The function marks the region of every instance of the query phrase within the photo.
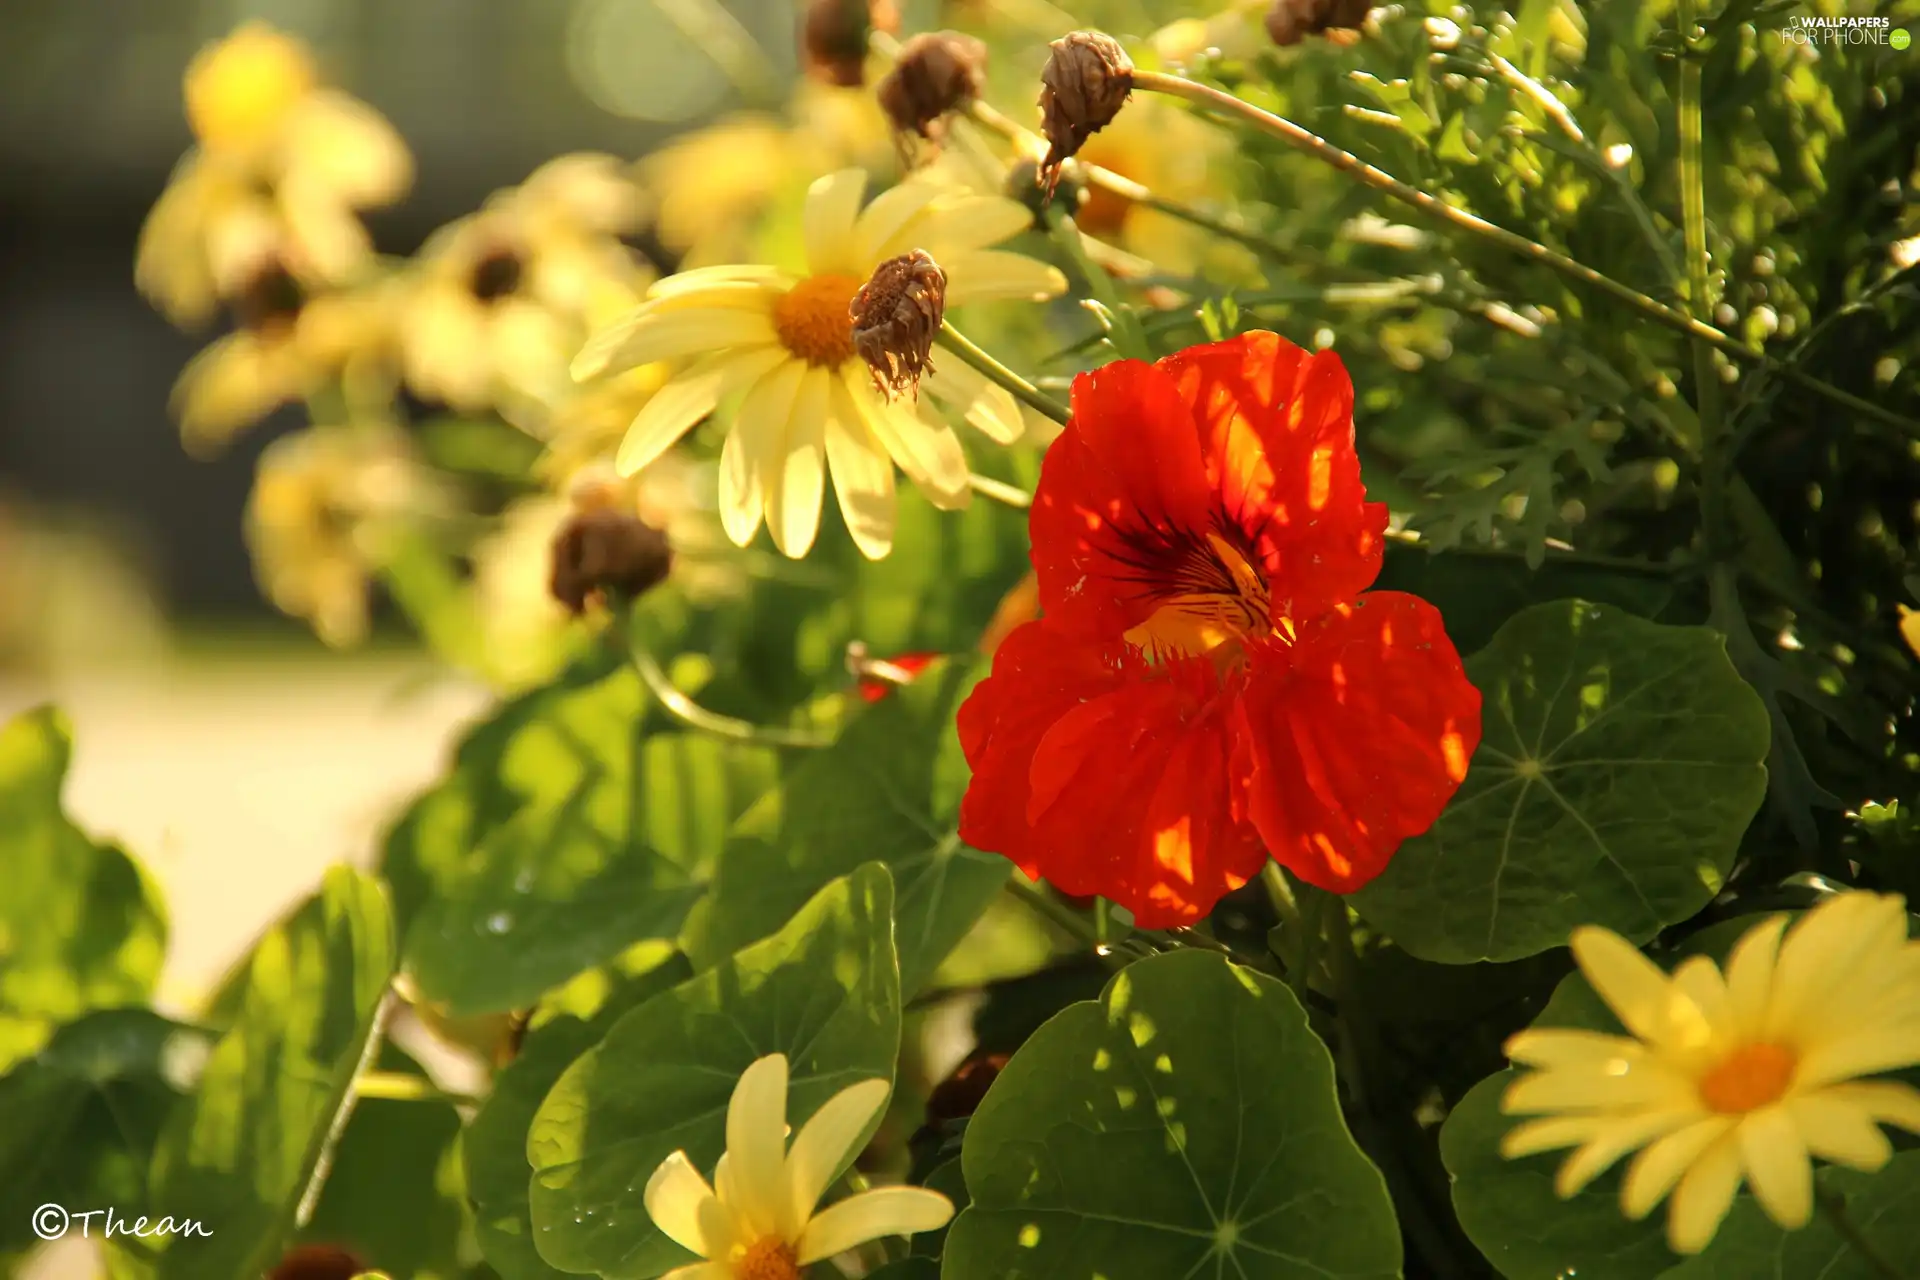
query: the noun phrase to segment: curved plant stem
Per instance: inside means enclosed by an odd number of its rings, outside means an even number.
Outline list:
[[[1026,509],[1032,506],[1032,494],[1015,486],[975,473],[969,473],[969,484],[973,491],[1010,507]]]
[[[1642,314],[1748,364],[1779,363],[1725,333],[1546,246],[1494,224],[1405,183],[1292,122],[1207,84],[1137,68],[1132,76],[1134,88],[1184,98],[1209,109],[1239,119],[1279,139],[1366,185],[1442,221],[1608,294]],[[1914,435],[1920,435],[1920,421],[1909,419],[1792,368],[1780,366],[1781,376],[1859,413]]]
[[[1677,105],[1679,145],[1679,175],[1685,248],[1688,310],[1697,318],[1710,313],[1711,305],[1703,178],[1701,95],[1702,66],[1692,44],[1696,34],[1695,0],[1679,0],[1677,17],[1684,46],[1679,60]],[[1729,463],[1725,454],[1721,413],[1719,372],[1708,344],[1695,335],[1691,340],[1694,371],[1696,411],[1700,424],[1702,461],[1701,517],[1710,555],[1723,546],[1728,535],[1726,518]]]
[[[1824,1191],[1816,1191],[1816,1199],[1823,1212],[1850,1248],[1876,1274],[1887,1280],[1910,1280],[1909,1273],[1902,1270],[1880,1252],[1847,1213],[1843,1197]]]
[[[1062,425],[1068,422],[1068,409],[1040,391],[1029,382],[1003,365],[959,332],[949,323],[944,322],[936,339],[941,346],[953,352],[972,368],[1006,390],[1023,403]]]
[[[691,728],[720,738],[784,748],[820,748],[832,744],[833,735],[814,730],[759,725],[708,710],[675,686],[641,638],[633,635],[623,619],[625,607],[615,603],[612,632],[641,680],[666,711]]]
[[[1144,943],[1136,945],[1132,939],[1115,946],[1103,941],[1095,921],[1053,899],[1045,890],[1030,884],[1015,876],[1006,881],[1006,890],[1050,922],[1086,944],[1102,962],[1110,968],[1117,969],[1152,952]]]

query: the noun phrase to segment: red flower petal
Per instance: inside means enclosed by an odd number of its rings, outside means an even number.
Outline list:
[[[1250,677],[1239,707],[1238,774],[1246,778],[1245,811],[1275,858],[1308,882],[1344,894],[1378,876],[1404,838],[1427,831],[1454,793],[1480,740],[1481,694],[1468,680],[1436,609],[1416,596],[1376,591],[1303,626],[1294,648],[1266,645],[1250,654]]]
[[[1271,588],[1274,617],[1310,618],[1363,592],[1379,576],[1388,511],[1384,504],[1366,502],[1354,441],[1352,384],[1338,356],[1329,350],[1311,354],[1272,332],[1251,332],[1223,342],[1188,348],[1159,362],[1192,412],[1202,437],[1209,484],[1226,519],[1253,539]]]
[[[917,676],[943,655],[934,651],[915,651],[885,659],[886,663],[911,678]],[[880,701],[899,686],[898,682],[875,675],[861,677],[856,685],[856,691],[863,700],[870,703]]]
[[[1251,825],[1232,816],[1232,699],[1222,696],[1221,678],[1211,662],[1194,660],[1149,667],[1124,645],[1087,645],[1040,622],[1024,625],[1001,644],[990,676],[978,685],[958,712],[958,734],[974,774],[960,810],[960,836],[974,847],[998,852],[1067,895],[1100,894],[1129,909],[1142,928],[1165,927],[1199,920],[1223,896],[1258,872],[1267,855]]]
[[[1057,626],[1089,638],[1115,638],[1153,614],[1165,585],[1153,572],[1165,546],[1203,537],[1211,522],[1212,501],[1193,417],[1163,372],[1139,361],[1119,361],[1074,379],[1070,425],[1047,451],[1030,518],[1030,537],[1043,614]]]

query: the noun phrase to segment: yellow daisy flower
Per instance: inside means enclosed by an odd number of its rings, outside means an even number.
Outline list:
[[[861,1192],[817,1212],[818,1201],[854,1153],[855,1144],[886,1104],[890,1089],[887,1080],[866,1080],[838,1092],[803,1126],[789,1149],[785,1144],[788,1065],[784,1055],[761,1057],[743,1072],[730,1101],[727,1118],[727,1153],[720,1158],[711,1188],[682,1152],[673,1153],[651,1176],[644,1195],[646,1209],[663,1233],[706,1260],[670,1271],[661,1280],[799,1280],[803,1268],[871,1240],[938,1229],[952,1218],[953,1206],[944,1195],[920,1187],[894,1186]]]
[[[412,178],[412,158],[393,127],[373,109],[345,94],[317,85],[317,72],[304,45],[261,24],[251,22],[195,57],[184,78],[187,113],[199,145],[183,159],[141,229],[135,264],[136,285],[175,324],[200,324],[244,286],[262,257],[272,252],[308,288],[348,280],[366,264],[372,247],[354,211],[387,204],[404,193]]]
[[[1667,1235],[1676,1253],[1696,1254],[1710,1242],[1744,1180],[1772,1220],[1791,1230],[1807,1224],[1813,1201],[1811,1156],[1871,1172],[1887,1162],[1892,1150],[1878,1123],[1920,1132],[1920,1092],[1902,1083],[1859,1078],[1920,1063],[1920,943],[1911,942],[1902,898],[1851,891],[1828,899],[1789,928],[1786,916],[1774,916],[1748,930],[1732,948],[1725,972],[1708,957],[1689,957],[1669,976],[1626,940],[1603,928],[1583,927],[1571,939],[1580,970],[1630,1033],[1626,1037],[1572,1029],[1531,1029],[1515,1035],[1506,1047],[1510,1059],[1534,1068],[1504,1094],[1505,1112],[1540,1115],[1509,1132],[1501,1150],[1509,1158],[1577,1146],[1560,1170],[1555,1189],[1568,1198],[1628,1153],[1637,1151],[1622,1185],[1622,1211],[1637,1221],[1672,1194]]]
[[[387,423],[357,423],[346,426],[318,426],[276,439],[262,454],[245,515],[246,536],[261,587],[277,609],[308,621],[323,641],[338,647],[359,642],[367,632],[370,574],[383,552],[382,537],[395,525],[445,507],[445,496],[416,457],[406,433]]]
[[[870,371],[854,350],[848,307],[853,296],[881,262],[917,248],[927,250],[947,273],[946,305],[991,299],[1042,299],[1065,289],[1059,271],[1031,258],[991,247],[1030,226],[1027,208],[1005,197],[960,193],[929,183],[909,180],[861,207],[868,175],[853,168],[820,179],[810,188],[802,222],[808,274],[792,275],[769,266],[731,265],[686,271],[656,283],[641,306],[590,340],[572,365],[576,379],[662,360],[687,361],[639,413],[621,444],[616,465],[625,475],[640,471],[731,395],[742,394],[720,460],[720,511],[727,534],[740,546],[749,544],[763,518],[779,551],[792,558],[805,556],[817,531],[826,474],[830,474],[848,527],[862,554],[878,559],[890,550],[895,520],[894,463],[943,508],[960,509],[970,497],[965,456],[951,428],[927,417],[931,404],[945,404],[996,441],[1011,444],[1025,430],[1016,400],[956,359],[943,359],[923,383],[918,404],[888,399],[875,389]]]
[[[645,260],[618,239],[642,220],[642,196],[615,157],[580,152],[547,162],[519,186],[495,194],[480,211],[442,228],[424,245],[404,317],[405,364],[409,383],[425,396],[469,412],[494,406],[523,426],[536,421],[572,389],[566,366],[594,317],[631,307],[651,276]]]

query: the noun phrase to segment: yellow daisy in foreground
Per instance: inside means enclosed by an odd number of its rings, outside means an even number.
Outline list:
[[[938,1229],[950,1220],[954,1208],[944,1195],[920,1187],[892,1186],[858,1193],[815,1213],[821,1197],[855,1152],[855,1145],[886,1104],[891,1088],[886,1080],[866,1080],[836,1093],[802,1128],[789,1149],[785,1145],[788,1066],[783,1054],[759,1058],[742,1075],[731,1098],[727,1118],[727,1150],[716,1167],[712,1188],[680,1151],[667,1158],[649,1179],[644,1198],[649,1215],[666,1235],[706,1260],[670,1271],[662,1280],[799,1280],[803,1268],[872,1240]]]
[[[1791,1230],[1807,1224],[1813,1201],[1811,1156],[1872,1172],[1888,1161],[1892,1150],[1878,1123],[1920,1133],[1920,1092],[1899,1082],[1858,1079],[1920,1063],[1920,943],[1910,943],[1902,898],[1851,891],[1828,899],[1790,928],[1780,915],[1752,927],[1732,948],[1725,973],[1708,957],[1690,957],[1669,976],[1618,934],[1589,926],[1575,932],[1571,945],[1582,972],[1631,1034],[1623,1037],[1576,1029],[1531,1029],[1512,1037],[1506,1051],[1515,1062],[1538,1068],[1509,1086],[1502,1105],[1506,1112],[1542,1115],[1511,1130],[1501,1148],[1508,1158],[1577,1146],[1558,1173],[1557,1192],[1569,1198],[1629,1152],[1638,1151],[1622,1182],[1622,1208],[1628,1218],[1642,1219],[1672,1193],[1667,1235],[1676,1253],[1696,1254],[1710,1242],[1744,1179],[1772,1220]]]
[[[1065,289],[1062,274],[1040,261],[991,247],[1027,229],[1032,214],[1017,201],[912,181],[888,189],[862,209],[866,172],[850,168],[820,179],[810,188],[802,223],[808,271],[803,277],[760,265],[717,266],[679,273],[652,286],[643,305],[590,340],[572,365],[576,380],[655,361],[688,361],[634,418],[616,458],[623,475],[642,469],[724,401],[742,393],[722,454],[719,506],[728,536],[745,547],[764,518],[777,548],[790,558],[805,556],[817,532],[826,472],[830,474],[849,530],[862,553],[877,560],[890,550],[895,520],[894,463],[940,507],[957,510],[970,499],[966,459],[956,436],[943,422],[920,416],[931,402],[946,405],[999,443],[1012,443],[1024,429],[1016,400],[956,359],[943,359],[923,383],[918,404],[889,399],[876,390],[871,373],[854,348],[848,304],[880,263],[915,249],[927,250],[945,271],[947,306],[992,299],[1044,299]]]

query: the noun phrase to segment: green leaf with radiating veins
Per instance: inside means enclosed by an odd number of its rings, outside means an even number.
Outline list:
[[[1464,784],[1429,833],[1406,841],[1382,875],[1352,897],[1357,910],[1415,957],[1450,963],[1514,960],[1563,944],[1573,926],[1602,924],[1637,942],[1694,914],[1720,890],[1742,836],[1764,796],[1769,726],[1761,699],[1734,672],[1720,635],[1709,628],[1662,626],[1606,606],[1559,600],[1515,615],[1465,667],[1483,696],[1482,739]]]
[[[1331,1058],[1285,985],[1210,953],[1187,950],[1138,961],[1113,977],[1098,1002],[1073,1004],[1042,1027],[1012,1058],[969,1123],[961,1159],[972,1200],[948,1232],[942,1275],[948,1280],[1168,1280],[1179,1277],[1233,1277],[1237,1280],[1384,1280],[1401,1275],[1400,1235],[1384,1180],[1354,1142],[1341,1115]]]

